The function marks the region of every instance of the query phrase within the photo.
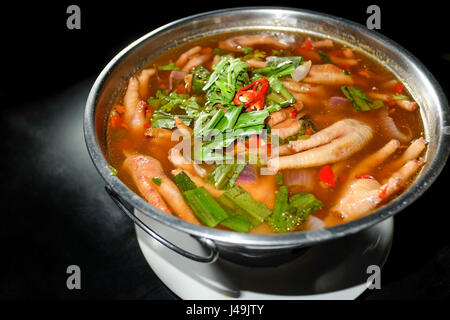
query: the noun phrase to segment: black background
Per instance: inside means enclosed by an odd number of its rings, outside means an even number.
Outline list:
[[[73,298],[172,299],[176,298],[157,278],[149,268],[138,248],[132,224],[121,215],[104,193],[102,181],[90,161],[85,148],[81,130],[84,103],[95,77],[115,54],[129,43],[158,26],[188,15],[221,8],[255,5],[274,5],[304,8],[343,17],[364,25],[367,18],[366,9],[371,3],[381,6],[381,33],[397,42],[419,58],[434,75],[448,94],[450,83],[450,62],[442,57],[450,52],[447,11],[437,2],[428,1],[419,6],[392,1],[322,1],[252,1],[196,1],[180,3],[165,1],[156,5],[152,2],[112,2],[62,1],[56,4],[17,2],[1,10],[0,28],[2,37],[0,86],[2,161],[0,170],[2,203],[0,227],[1,270],[0,279],[0,298]],[[450,254],[447,199],[449,174],[448,165],[434,185],[410,207],[395,218],[395,233],[392,252],[382,272],[382,290],[368,291],[359,299],[426,298],[450,298]],[[82,290],[69,291],[66,287],[66,267],[73,263],[82,268]],[[66,9],[71,3],[81,6],[81,30],[67,30],[66,25]]]

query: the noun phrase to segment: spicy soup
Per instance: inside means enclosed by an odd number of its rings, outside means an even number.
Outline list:
[[[263,233],[279,233],[310,230],[340,224],[369,214],[401,193],[411,184],[424,162],[422,158],[426,145],[418,105],[398,79],[384,67],[359,52],[328,39],[311,38],[306,35],[287,33],[247,33],[222,34],[189,42],[166,52],[135,74],[121,92],[109,114],[107,132],[107,150],[112,170],[124,183],[158,209],[195,224],[240,232]]]

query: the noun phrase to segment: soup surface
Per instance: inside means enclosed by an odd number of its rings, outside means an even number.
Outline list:
[[[397,78],[385,68],[359,52],[328,39],[311,38],[305,34],[257,32],[225,34],[193,41],[168,51],[150,63],[131,78],[112,108],[108,119],[107,134],[108,155],[113,173],[156,208],[192,223],[239,232],[272,233],[303,231],[331,226],[359,218],[375,210],[405,190],[423,165],[422,155],[427,148],[417,104]]]

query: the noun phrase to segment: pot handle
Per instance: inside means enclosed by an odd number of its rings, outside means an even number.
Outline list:
[[[153,238],[168,248],[185,257],[200,263],[212,263],[216,261],[218,257],[218,253],[217,248],[215,244],[212,240],[198,237],[192,236],[194,238],[204,246],[208,248],[210,252],[208,256],[200,256],[187,251],[177,246],[159,235],[154,231],[147,226],[144,222],[137,217],[124,205],[123,201],[117,193],[109,186],[105,186],[105,190],[111,198],[123,213],[127,216],[138,226],[145,232]]]

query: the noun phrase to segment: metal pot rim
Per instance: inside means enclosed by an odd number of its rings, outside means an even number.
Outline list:
[[[315,16],[328,21],[343,24],[352,29],[368,34],[374,39],[384,42],[393,47],[410,63],[415,65],[432,86],[441,105],[439,118],[442,122],[442,126],[450,125],[450,119],[447,100],[440,86],[432,74],[426,69],[422,63],[405,49],[385,36],[368,30],[363,26],[348,20],[308,10],[282,7],[243,7],[239,8],[225,9],[197,14],[171,22],[150,32],[133,42],[117,54],[105,67],[96,80],[89,94],[86,105],[84,117],[84,133],[86,145],[91,158],[96,168],[107,184],[136,209],[159,222],[197,237],[209,239],[226,244],[253,247],[281,248],[291,246],[304,246],[356,233],[392,216],[405,208],[422,195],[425,191],[435,180],[445,165],[450,149],[450,137],[441,129],[435,155],[431,161],[427,170],[398,198],[368,215],[358,219],[329,228],[310,231],[276,235],[262,235],[238,233],[194,225],[167,214],[153,207],[127,187],[121,180],[111,174],[106,160],[101,150],[95,133],[94,120],[98,97],[107,77],[118,63],[127,57],[130,52],[149,39],[170,29],[196,20],[238,12],[254,13],[259,12],[294,12],[309,16]]]

